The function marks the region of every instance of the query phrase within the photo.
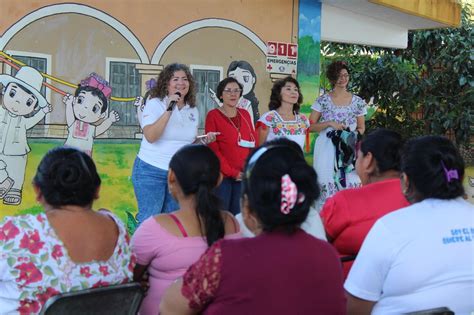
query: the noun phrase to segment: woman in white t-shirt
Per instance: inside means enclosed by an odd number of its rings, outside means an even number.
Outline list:
[[[272,87],[269,105],[270,111],[261,116],[256,125],[259,143],[260,145],[269,140],[282,137],[287,138],[298,143],[302,149],[304,149],[306,136],[310,125],[309,120],[304,114],[299,113],[300,106],[303,100],[298,81],[290,76],[286,78],[276,81]]]
[[[443,307],[447,307],[456,314],[470,314],[474,309],[474,275],[473,271],[474,261],[473,249],[474,229],[474,206],[463,199],[464,191],[462,183],[465,165],[457,149],[448,139],[440,136],[426,136],[413,139],[406,144],[401,160],[401,185],[403,194],[412,205],[385,215],[376,222],[365,239],[344,286],[348,294],[348,314],[403,314]]]
[[[142,116],[141,127],[143,131],[143,137],[139,151],[133,167],[132,180],[138,205],[138,212],[137,219],[139,224],[149,217],[164,212],[171,212],[178,209],[177,202],[173,199],[168,190],[167,178],[169,162],[174,154],[185,145],[193,143],[196,139],[198,130],[199,114],[196,107],[195,82],[188,67],[183,64],[174,63],[166,66],[159,76],[157,84],[150,92],[150,96],[147,100]],[[208,134],[202,141],[207,143],[215,140],[215,134]]]

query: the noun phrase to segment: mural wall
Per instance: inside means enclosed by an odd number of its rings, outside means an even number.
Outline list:
[[[234,76],[244,84],[244,94],[239,104],[248,110],[255,119],[266,111],[272,83],[280,75],[266,71],[266,41],[274,41],[300,43],[300,58],[298,62],[298,79],[302,81],[305,104],[312,104],[317,94],[319,66],[319,30],[320,4],[314,1],[272,1],[232,0],[224,2],[184,0],[175,2],[136,0],[132,1],[92,0],[66,4],[50,0],[26,1],[20,7],[15,0],[3,0],[0,15],[0,82],[3,86],[0,98],[0,216],[41,211],[30,184],[36,168],[44,153],[53,147],[67,143],[80,147],[92,156],[98,167],[103,183],[99,199],[95,206],[111,209],[126,221],[136,213],[136,203],[130,178],[132,166],[142,137],[137,116],[142,101],[136,98],[143,95],[166,64],[173,62],[181,62],[189,65],[198,84],[197,103],[203,128],[206,111],[220,105],[214,94],[217,83],[226,76]]]

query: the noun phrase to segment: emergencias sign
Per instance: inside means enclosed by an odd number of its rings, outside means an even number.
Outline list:
[[[298,45],[292,43],[272,42],[268,42],[267,45],[267,67],[266,65],[267,72],[286,74],[292,75],[296,75],[297,65]]]

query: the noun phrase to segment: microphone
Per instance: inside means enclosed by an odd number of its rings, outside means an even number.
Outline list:
[[[173,111],[174,108],[177,103],[178,102],[174,100],[172,101],[171,101],[167,109],[167,111]],[[177,95],[180,97],[181,97],[181,93],[178,91],[174,94]]]

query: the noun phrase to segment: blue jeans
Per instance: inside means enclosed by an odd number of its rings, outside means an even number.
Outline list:
[[[223,209],[229,211],[235,215],[240,213],[240,208],[241,186],[241,181],[237,181],[232,178],[224,178],[220,185],[217,189],[216,192],[220,199],[222,203]]]
[[[168,190],[167,177],[168,171],[153,166],[143,161],[137,157],[135,160],[132,173],[132,181],[138,205],[138,210],[137,219],[139,224],[140,224],[149,217],[163,212],[168,213],[173,211],[179,209],[179,205],[171,195]]]

